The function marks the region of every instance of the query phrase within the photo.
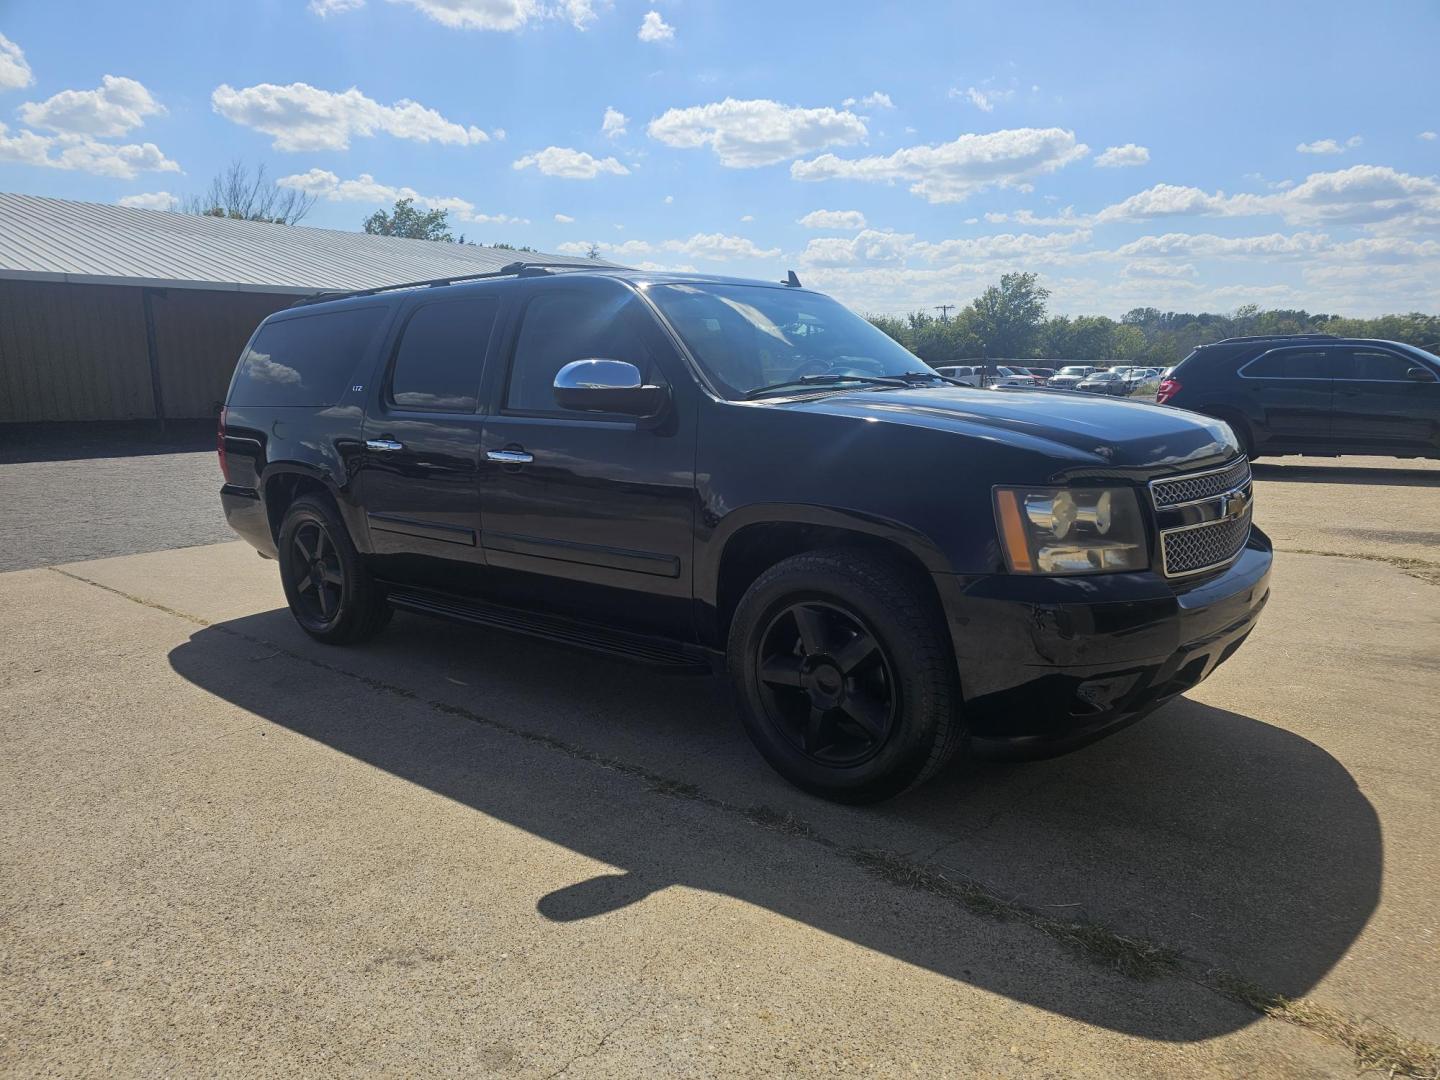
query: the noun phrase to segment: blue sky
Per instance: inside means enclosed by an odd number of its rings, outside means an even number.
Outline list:
[[[575,253],[594,243],[616,261],[777,279],[788,269],[861,310],[893,312],[967,301],[1006,270],[1034,269],[1052,291],[1052,310],[1118,315],[1133,306],[1226,311],[1248,302],[1361,315],[1440,307],[1440,3],[994,4],[755,3],[726,0],[279,0],[126,5],[0,0],[0,190],[160,207],[199,190],[234,157],[265,166],[273,179],[320,196],[306,224],[349,229],[402,193],[446,209],[466,237]]]

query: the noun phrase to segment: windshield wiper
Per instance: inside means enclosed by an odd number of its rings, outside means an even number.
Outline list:
[[[845,374],[812,374],[759,387],[746,392],[744,396],[748,400],[775,391],[797,387],[831,385],[844,382],[855,382],[872,385],[904,387],[911,385],[901,377],[885,377]]]
[[[906,380],[907,385],[917,385],[921,382],[929,382],[938,380],[948,384],[971,388],[968,384],[956,379],[942,375],[937,372],[927,372],[913,371],[903,373],[893,378]]]

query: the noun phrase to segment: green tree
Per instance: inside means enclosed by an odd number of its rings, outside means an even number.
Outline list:
[[[957,322],[963,321],[983,346],[985,356],[1001,358],[1022,358],[1030,355],[1045,317],[1049,291],[1039,284],[1037,274],[1016,272],[1003,275],[998,285],[991,285],[962,312]]]
[[[363,222],[364,232],[371,234],[437,241],[454,242],[454,238],[449,229],[448,212],[442,209],[437,209],[421,212],[414,207],[412,197],[396,200],[392,212],[377,211]]]

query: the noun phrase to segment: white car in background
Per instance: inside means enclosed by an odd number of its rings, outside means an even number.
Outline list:
[[[971,387],[978,388],[982,385],[982,368],[965,365],[945,365],[934,369],[941,375]]]
[[[1089,365],[1068,365],[1063,367],[1049,380],[1047,385],[1052,388],[1067,389],[1073,389],[1086,377],[1094,372],[1096,368]]]
[[[996,365],[993,369],[991,388],[1034,388],[1042,384],[1042,380],[1035,376],[1016,368]]]

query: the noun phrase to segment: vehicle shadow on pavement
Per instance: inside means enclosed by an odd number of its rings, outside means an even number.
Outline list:
[[[1440,470],[1431,470],[1400,467],[1366,466],[1335,466],[1307,465],[1262,461],[1252,462],[1252,474],[1256,480],[1310,483],[1430,487],[1440,487]]]
[[[1183,699],[1109,740],[1062,758],[1026,765],[963,763],[908,796],[871,808],[839,807],[799,794],[771,774],[749,746],[713,679],[683,679],[541,643],[402,616],[374,643],[345,651],[316,645],[298,631],[286,611],[271,611],[200,630],[168,657],[175,671],[192,684],[259,717],[549,841],[618,868],[533,897],[539,915],[558,924],[602,916],[675,885],[729,895],[872,950],[1030,1005],[1129,1034],[1172,1041],[1207,1039],[1254,1022],[1256,1015],[1212,994],[1198,1010],[1191,992],[1130,979],[1044,944],[1023,926],[980,918],[941,899],[864,876],[860,886],[836,887],[855,875],[854,850],[889,852],[967,879],[1059,919],[1095,919],[1126,935],[1154,940],[1288,996],[1303,996],[1347,952],[1379,902],[1382,844],[1377,815],[1344,767],[1315,743],[1252,718]],[[790,826],[757,829],[756,806]]]

